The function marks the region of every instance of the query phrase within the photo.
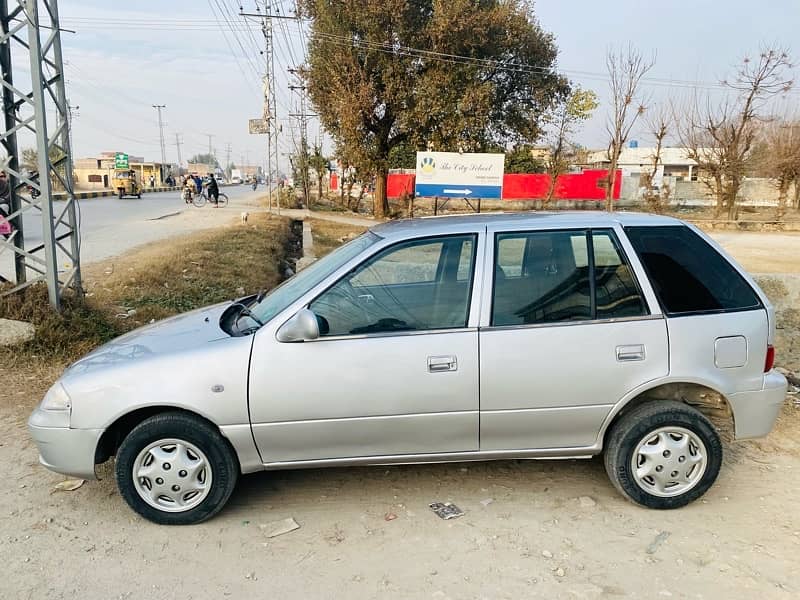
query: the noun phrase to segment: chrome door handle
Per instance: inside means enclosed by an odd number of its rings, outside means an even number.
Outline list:
[[[457,370],[457,360],[456,356],[428,356],[428,371],[433,373],[455,371]]]
[[[616,357],[618,362],[641,361],[645,360],[645,345],[624,345],[616,347]]]

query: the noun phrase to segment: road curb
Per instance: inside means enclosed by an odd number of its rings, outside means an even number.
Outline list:
[[[88,199],[108,197],[116,197],[117,195],[116,191],[108,190],[104,190],[102,191],[78,192],[74,194],[75,199],[83,200],[84,199]],[[178,191],[180,188],[176,186],[171,187],[145,188],[141,190],[143,194],[162,192]],[[67,195],[63,193],[55,193],[53,196],[55,200],[66,200]]]

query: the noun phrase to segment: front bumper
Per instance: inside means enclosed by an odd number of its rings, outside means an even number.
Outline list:
[[[28,427],[32,437],[36,443],[39,451],[41,464],[53,471],[74,477],[85,479],[96,479],[94,459],[97,445],[103,430],[97,429],[71,429],[67,427],[57,427],[43,426],[39,423],[47,420],[46,410],[36,409],[29,419]]]
[[[731,394],[728,398],[734,417],[736,439],[746,439],[766,436],[772,429],[785,400],[787,389],[787,381],[783,375],[774,370],[765,374],[762,390]]]

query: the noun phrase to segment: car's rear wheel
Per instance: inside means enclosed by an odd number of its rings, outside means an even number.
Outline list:
[[[708,419],[693,407],[673,400],[647,403],[634,408],[615,423],[608,435],[604,459],[606,470],[614,486],[624,495],[635,503],[651,508],[668,509],[684,506],[703,495],[716,480],[721,466],[723,451],[720,436]]]
[[[160,524],[178,525],[199,523],[213,516],[224,506],[231,494],[238,478],[239,470],[235,455],[229,444],[216,428],[200,418],[184,413],[172,412],[152,416],[133,429],[123,441],[117,454],[116,477],[120,493],[134,510],[147,519]]]

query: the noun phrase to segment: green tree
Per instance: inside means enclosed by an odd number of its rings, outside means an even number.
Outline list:
[[[407,143],[401,143],[391,148],[388,157],[388,164],[389,168],[400,169],[415,169],[416,165],[416,148]]]
[[[197,154],[190,158],[188,162],[195,164],[202,164],[209,165],[215,167],[220,166],[215,156],[209,153],[203,154]]]
[[[545,199],[545,205],[551,201],[554,194],[558,176],[566,172],[575,153],[571,138],[577,126],[590,118],[592,113],[598,106],[597,96],[595,92],[575,86],[560,101],[550,117],[551,128],[548,135],[548,156],[545,162],[545,171],[550,177],[547,195]]]
[[[537,139],[542,116],[567,88],[565,80],[554,72],[557,50],[551,35],[543,31],[534,17],[530,2],[523,0],[305,0],[300,3],[303,14],[311,19],[308,65],[304,72],[309,93],[324,126],[340,146],[346,148],[351,162],[376,175],[375,213],[379,218],[387,214],[386,183],[390,152],[401,143],[416,148],[432,145],[433,149],[474,151],[513,141]]]
[[[533,147],[528,144],[517,144],[509,151],[505,152],[505,164],[504,169],[505,173],[519,174],[532,173],[540,173],[544,172],[544,164],[542,160],[533,157]]]

